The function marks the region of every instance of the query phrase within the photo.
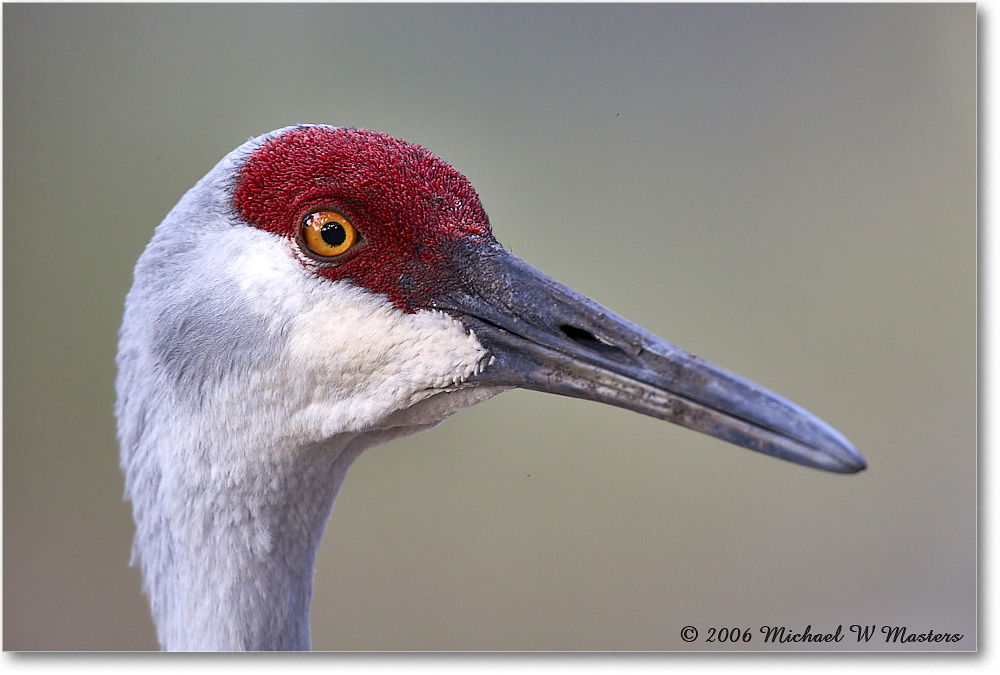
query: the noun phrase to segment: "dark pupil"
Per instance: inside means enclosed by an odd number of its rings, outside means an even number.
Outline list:
[[[347,235],[345,229],[341,224],[335,221],[331,221],[323,225],[320,233],[323,240],[332,247],[337,247],[345,242]]]

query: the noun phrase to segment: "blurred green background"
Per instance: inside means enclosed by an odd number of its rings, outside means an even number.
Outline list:
[[[137,571],[128,565],[132,524],[119,473],[112,406],[116,334],[133,264],[172,203],[223,155],[251,136],[298,121],[363,126],[419,142],[454,164],[476,184],[500,241],[529,262],[667,339],[786,395],[840,428],[870,460],[867,473],[845,478],[786,464],[626,411],[535,393],[511,392],[449,420],[436,430],[367,452],[352,468],[330,522],[317,566],[312,640],[315,649],[506,650],[710,649],[719,645],[681,642],[680,628],[781,626],[826,631],[856,623],[964,633],[964,641],[920,648],[976,648],[976,11],[974,5],[770,6],[165,6],[7,5],[3,6],[3,261],[4,303],[3,588],[4,650],[156,649],[157,644]],[[856,648],[851,639],[821,648]]]

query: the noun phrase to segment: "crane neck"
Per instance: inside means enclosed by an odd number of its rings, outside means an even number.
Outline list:
[[[153,611],[164,650],[308,650],[310,646],[309,616],[315,556],[336,497],[348,468],[360,451],[347,443],[328,442],[225,468],[218,461],[204,473],[193,470],[159,478],[172,495],[157,532],[137,533],[136,553],[143,565]]]

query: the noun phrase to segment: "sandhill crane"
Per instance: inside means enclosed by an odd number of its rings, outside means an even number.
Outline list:
[[[462,174],[420,146],[362,129],[304,125],[283,128],[250,140],[227,155],[181,199],[160,224],[136,266],[119,338],[116,414],[126,497],[132,502],[136,529],[132,557],[140,568],[163,649],[255,650],[308,649],[314,557],[337,494],[351,462],[366,448],[436,425],[450,415],[514,386],[608,403],[672,422],[775,457],[830,471],[848,473],[865,469],[865,461],[842,435],[813,415],[765,389],[676,348],[527,265],[498,245],[475,189]]]

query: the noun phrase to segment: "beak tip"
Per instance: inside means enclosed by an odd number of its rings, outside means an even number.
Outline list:
[[[851,467],[850,473],[856,473],[867,470],[868,466],[865,459],[859,455],[857,458],[857,462]]]
[[[842,465],[842,468],[838,469],[836,472],[851,475],[865,471],[867,468],[867,464],[863,461],[858,463]]]
[[[868,466],[866,461],[862,455],[851,445],[847,444],[837,449],[841,452],[828,455],[831,462],[830,470],[840,473],[849,474],[854,474],[866,470]]]

